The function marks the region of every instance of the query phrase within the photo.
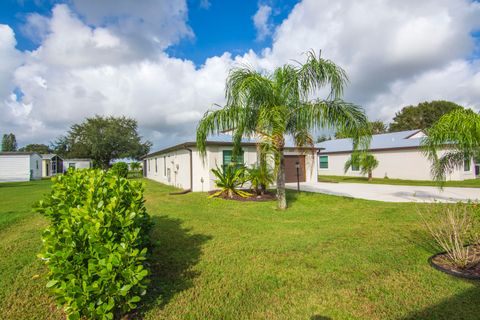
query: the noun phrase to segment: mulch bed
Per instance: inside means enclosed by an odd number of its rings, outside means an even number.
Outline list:
[[[272,201],[277,199],[276,194],[272,192],[268,191],[267,191],[262,195],[256,195],[254,191],[252,190],[246,189],[242,189],[242,191],[250,192],[253,195],[247,198],[244,198],[238,195],[234,194],[232,199],[228,197],[229,196],[223,194],[217,197],[227,200],[232,200],[244,202],[253,202]],[[218,191],[219,190],[214,190],[207,193],[210,195]]]
[[[480,263],[474,266],[467,269],[463,269],[455,267],[450,261],[447,256],[445,252],[443,252],[433,256],[429,258],[429,262],[434,268],[438,270],[454,276],[474,280],[480,280]],[[480,254],[480,245],[475,245],[471,247],[477,255]]]

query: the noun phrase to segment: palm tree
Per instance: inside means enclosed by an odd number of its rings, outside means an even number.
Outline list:
[[[345,164],[344,168],[345,174],[351,166],[358,166],[362,175],[368,175],[368,181],[372,181],[372,173],[374,169],[378,167],[379,163],[377,159],[373,155],[366,152],[354,152],[349,160]]]
[[[130,163],[130,169],[133,171],[135,176],[140,176],[141,163],[136,161]]]
[[[363,143],[369,139],[360,139],[368,133],[368,121],[363,109],[340,99],[345,85],[348,80],[345,71],[329,60],[324,59],[309,50],[305,64],[286,64],[276,69],[271,74],[261,73],[248,66],[240,66],[231,70],[226,81],[226,105],[220,109],[208,111],[200,121],[197,130],[197,147],[204,157],[206,149],[206,140],[209,135],[233,129],[233,154],[239,153],[242,136],[259,137],[260,152],[273,156],[279,209],[286,209],[284,148],[286,136],[291,136],[297,147],[311,147],[312,153],[314,141],[310,133],[312,129],[320,128],[340,129],[351,134],[356,144]],[[311,99],[313,95],[325,86],[329,87],[329,96],[325,99]]]
[[[426,131],[427,136],[423,139],[423,144],[427,155],[432,162],[432,175],[434,179],[441,182],[445,181],[447,174],[452,172],[456,168],[460,168],[464,166],[465,161],[471,161],[472,158],[478,158],[480,151],[480,115],[469,109],[458,109],[442,116],[431,128]],[[440,157],[438,154],[439,150],[445,150]]]

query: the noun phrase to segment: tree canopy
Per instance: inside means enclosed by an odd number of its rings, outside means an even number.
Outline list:
[[[29,144],[19,149],[19,151],[31,152],[35,152],[41,154],[45,154],[52,153],[53,151],[50,147],[44,144]]]
[[[10,134],[4,134],[2,140],[2,151],[8,152],[11,151],[17,151],[17,144],[15,135],[12,133],[8,133]]]
[[[93,159],[94,165],[104,168],[108,168],[110,164],[111,160],[119,158],[138,158],[148,153],[152,144],[148,141],[142,142],[142,138],[137,131],[137,124],[136,120],[124,117],[102,117],[98,115],[92,118],[87,118],[83,123],[73,125],[66,136],[59,137],[55,144],[55,151],[61,155],[68,158],[79,157],[85,157]]]
[[[454,110],[461,109],[464,107],[452,102],[441,100],[435,100],[437,101],[423,102],[415,106],[407,106],[403,108],[398,112],[396,114],[392,122],[389,127],[389,132],[395,132],[407,130],[426,129],[431,127],[444,115]]]
[[[362,138],[367,134],[367,119],[363,108],[341,100],[347,77],[346,72],[332,61],[323,59],[312,51],[306,54],[307,58],[305,63],[287,64],[277,68],[270,74],[259,72],[246,65],[231,69],[226,82],[226,106],[216,110],[208,111],[201,120],[197,129],[197,145],[202,155],[206,153],[206,140],[209,135],[233,129],[234,154],[240,150],[242,136],[259,136],[259,149],[262,154],[268,154],[274,159],[278,204],[278,208],[284,210],[287,206],[285,192],[285,165],[284,158],[285,136],[290,136],[297,147],[313,148],[314,140],[310,132],[315,129],[339,129],[352,135],[357,145],[367,140]],[[326,99],[311,99],[312,94],[318,93],[322,87],[327,87],[330,92]]]

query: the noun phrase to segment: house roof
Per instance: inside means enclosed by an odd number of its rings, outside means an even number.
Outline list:
[[[50,160],[56,156],[61,159],[62,159],[61,157],[56,154],[41,154],[42,159],[45,159]]]
[[[234,137],[230,134],[224,133],[208,137],[206,144],[208,146],[233,146],[232,138]],[[154,156],[160,154],[173,151],[175,150],[188,148],[192,147],[196,147],[196,142],[192,141],[182,143],[153,152],[142,157],[142,159]],[[254,138],[244,137],[241,141],[242,146],[255,146],[257,140]],[[285,147],[288,149],[295,148],[295,146],[287,141]]]
[[[374,135],[372,137],[369,150],[384,150],[414,148],[420,148],[423,136],[422,130],[409,130],[398,132]],[[316,145],[317,147],[325,149],[320,152],[322,153],[342,153],[351,152],[353,148],[352,139],[348,138],[346,139],[338,139],[325,141]]]
[[[92,159],[88,158],[71,158],[67,159],[64,159],[63,158],[64,162],[71,161],[92,161]]]

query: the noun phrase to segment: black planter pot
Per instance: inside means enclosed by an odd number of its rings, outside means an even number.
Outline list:
[[[466,274],[447,269],[437,264],[432,260],[441,255],[446,254],[446,252],[441,252],[431,256],[428,260],[429,264],[434,268],[440,271],[453,276],[465,279],[472,280],[480,280],[480,275],[474,275]]]

